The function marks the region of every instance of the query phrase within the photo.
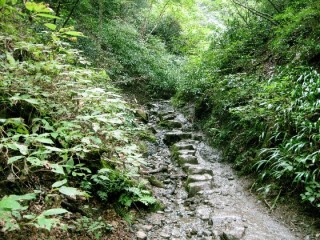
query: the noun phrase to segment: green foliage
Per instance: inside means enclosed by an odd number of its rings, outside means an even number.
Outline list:
[[[164,42],[169,50],[170,51],[174,53],[179,53],[179,46],[182,45],[181,40],[182,27],[181,26],[179,22],[175,17],[171,15],[167,15],[161,19],[160,23],[154,23],[155,27],[153,25],[149,26],[152,27],[149,31],[154,35],[159,36]]]
[[[141,183],[138,185],[127,176],[123,174],[116,170],[113,170],[109,168],[99,169],[98,173],[92,176],[93,182],[92,189],[95,189],[96,192],[97,190],[97,194],[103,201],[107,201],[111,199],[117,199],[116,201],[124,207],[129,208],[135,203],[139,202],[146,206],[153,205],[157,203],[155,199],[151,196],[151,192],[144,189]]]
[[[85,230],[87,233],[91,234],[97,239],[101,239],[102,236],[107,232],[112,231],[112,226],[109,224],[105,223],[101,217],[100,217],[96,220],[91,219],[93,218],[83,217],[78,219],[77,218],[76,224],[75,224],[78,230],[81,231]]]
[[[226,29],[217,33],[211,41],[210,48],[189,60],[187,72],[188,77],[177,84],[177,94],[175,98],[175,103],[195,102],[195,113],[204,128],[210,134],[212,143],[223,148],[225,159],[234,162],[236,167],[247,173],[258,172],[257,184],[267,184],[263,188],[266,192],[271,193],[278,189],[279,194],[285,189],[291,190],[300,195],[302,200],[319,209],[319,115],[319,96],[320,76],[318,72],[319,62],[319,44],[317,44],[320,32],[316,22],[319,17],[319,1],[313,0],[307,2],[306,1],[272,1],[273,5],[268,1],[251,1],[246,4],[257,12],[250,11],[239,5],[226,5],[223,11],[231,13],[225,19]]]
[[[0,196],[0,221],[3,232],[17,230],[28,225],[49,230],[56,227],[63,228],[65,220],[58,217],[68,211],[60,207],[60,201],[48,201],[54,196],[60,198],[66,196],[78,201],[98,196],[104,200],[111,200],[122,203],[121,195],[134,202],[140,202],[144,207],[157,203],[150,193],[137,183],[139,179],[138,168],[145,163],[139,145],[139,132],[146,132],[145,127],[135,122],[134,112],[129,104],[125,102],[117,90],[110,83],[110,78],[104,70],[89,68],[90,63],[82,56],[80,51],[72,48],[70,43],[64,42],[84,35],[71,27],[58,28],[58,24],[47,23],[48,19],[55,19],[52,11],[46,4],[27,1],[26,5],[27,13],[21,13],[19,4],[16,8],[5,4],[0,13],[0,65],[1,69],[0,84],[0,156],[1,181],[10,183],[13,187],[3,189]],[[98,238],[110,226],[102,221],[87,220],[84,229]],[[34,190],[41,195],[40,199],[42,212],[36,211],[29,202],[36,199]],[[123,204],[123,209],[128,209],[132,204]],[[138,188],[138,192],[131,192],[132,188]],[[44,27],[48,27],[50,31],[42,31]],[[5,24],[2,19],[10,19]],[[27,19],[33,20],[27,24]],[[110,169],[107,175],[105,169]]]
[[[0,214],[1,226],[3,231],[10,231],[19,230],[21,226],[17,223],[22,220],[29,220],[24,224],[37,226],[35,227],[39,228],[43,228],[49,230],[53,227],[60,223],[59,218],[51,218],[54,216],[64,214],[68,212],[67,210],[60,208],[54,208],[43,211],[40,215],[37,216],[32,214],[26,215],[20,214],[29,208],[20,204],[21,201],[30,201],[36,199],[36,194],[30,193],[24,195],[12,195],[3,197],[0,202]]]
[[[88,37],[80,39],[76,44],[92,61],[95,65],[105,69],[112,80],[121,86],[127,89],[136,89],[142,92],[146,92],[150,95],[161,92],[163,96],[167,97],[173,95],[175,88],[175,84],[181,75],[180,66],[175,60],[175,56],[167,51],[166,46],[159,37],[153,36],[144,36],[148,32],[143,33],[141,29],[150,21],[148,14],[143,15],[143,10],[148,9],[150,2],[145,0],[127,1],[120,0],[118,1],[102,0],[97,3],[92,1],[82,1],[76,9],[73,18]],[[62,15],[68,9],[67,4],[63,7]]]

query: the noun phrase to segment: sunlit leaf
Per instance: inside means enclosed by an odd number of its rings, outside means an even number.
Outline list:
[[[52,30],[56,30],[57,26],[55,24],[47,23],[43,25],[45,25],[45,26]]]
[[[36,105],[40,104],[38,100],[36,99],[26,98],[28,99],[23,99],[23,100],[32,104]]]
[[[64,167],[58,164],[50,164],[51,169],[52,167],[52,172],[54,172],[60,174],[65,175],[65,173],[63,168]]]
[[[29,1],[25,3],[25,5],[26,9],[32,12],[39,13],[50,13],[54,11],[48,7],[43,3],[40,3],[32,2]]]
[[[52,218],[48,219],[44,217],[46,216],[40,215],[37,219],[37,227],[44,228],[48,230],[49,231],[50,231],[52,227],[56,226],[60,221],[58,219]]]
[[[44,161],[41,161],[39,158],[35,157],[28,157],[27,160],[29,162],[34,166],[42,166],[44,165]]]
[[[83,33],[75,31],[65,31],[67,32],[62,32],[66,35],[78,37],[83,37],[84,36]]]
[[[50,209],[45,211],[41,213],[41,215],[46,216],[56,215],[63,214],[69,212],[65,209],[61,208],[52,208],[54,209]]]
[[[9,158],[7,163],[10,164],[14,163],[14,162],[23,158],[25,157],[23,156],[13,156],[15,157],[11,157]]]
[[[59,17],[54,15],[42,13],[38,14],[35,16],[45,17],[43,18],[58,19],[62,19]],[[50,29],[54,30],[56,29],[56,25],[54,24],[50,24],[51,26],[55,26],[55,28],[53,29],[49,27]],[[44,25],[48,27],[45,23]],[[49,24],[48,22],[47,24]]]
[[[63,186],[59,188],[59,192],[68,196],[75,196],[79,195],[81,196],[85,195],[85,193],[81,191],[76,188]]]
[[[67,183],[67,179],[63,179],[63,180],[55,182],[56,183],[52,184],[52,188],[56,188],[60,187],[65,184]]]
[[[50,144],[54,144],[54,143],[50,138],[40,137],[36,137],[35,140],[36,141],[41,143]]]
[[[53,152],[63,152],[63,150],[59,148],[55,147],[47,146],[45,146],[45,148]]]

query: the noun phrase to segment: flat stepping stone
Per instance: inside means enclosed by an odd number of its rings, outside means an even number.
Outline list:
[[[191,138],[192,134],[187,132],[177,131],[173,131],[171,132],[167,132],[164,136],[164,143],[168,145],[171,145],[184,139],[186,139]]]
[[[213,176],[213,171],[210,169],[202,167],[204,166],[196,165],[191,165],[187,166],[188,170],[187,168],[187,173],[191,175],[198,174],[208,174],[212,176]]]
[[[199,174],[195,175],[189,175],[187,181],[187,183],[199,182],[206,181],[211,181],[213,177],[211,175],[207,174]]]
[[[168,120],[172,120],[176,118],[176,114],[172,113],[172,114],[165,115],[161,117],[161,120],[165,121]]]
[[[178,155],[177,161],[179,165],[183,165],[187,163],[190,164],[198,164],[198,160],[196,156],[190,155],[180,155],[179,157]]]
[[[192,197],[198,194],[198,193],[202,191],[211,190],[212,186],[212,185],[211,181],[203,181],[201,182],[193,182],[188,184],[186,188],[189,197]]]
[[[179,150],[178,153],[178,155],[191,155],[195,156],[196,152],[195,150],[191,150],[183,149],[184,150]]]
[[[182,128],[182,123],[178,121],[174,120],[164,120],[166,121],[162,121],[158,124],[161,126],[169,129],[179,128]]]
[[[172,120],[173,119],[176,117],[176,113],[175,112],[170,110],[171,111],[167,111],[157,112],[157,114],[161,120],[164,119],[165,116],[168,116],[168,119],[173,116]]]
[[[190,143],[182,142],[177,142],[179,143],[176,143],[172,146],[176,149],[181,150],[195,150],[195,145]]]
[[[193,164],[185,163],[187,164],[182,164],[181,166],[184,172],[188,173],[189,169],[195,167],[200,166],[197,164]]]

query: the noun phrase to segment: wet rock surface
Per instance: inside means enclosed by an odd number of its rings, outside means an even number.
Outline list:
[[[268,214],[267,210],[258,203],[256,198],[249,193],[244,187],[229,165],[222,162],[219,151],[208,146],[203,139],[203,134],[192,132],[192,126],[182,114],[175,112],[168,102],[164,101],[159,103],[149,104],[149,124],[156,134],[157,143],[149,146],[148,169],[152,176],[163,183],[163,187],[153,187],[153,191],[156,196],[165,206],[164,210],[148,214],[143,218],[137,220],[133,227],[137,239],[199,239],[236,240],[240,239],[247,240],[260,240],[265,239],[272,240],[283,239],[287,240],[304,238],[300,235],[290,230]],[[159,126],[161,121],[171,121],[176,128]],[[167,171],[152,172],[152,170],[163,167]]]

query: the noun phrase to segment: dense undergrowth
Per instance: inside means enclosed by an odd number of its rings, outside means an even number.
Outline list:
[[[281,193],[294,193],[310,206],[320,208],[319,124],[320,110],[319,39],[320,29],[317,23],[320,12],[318,0],[299,1],[263,0],[259,1],[223,0],[150,1],[146,0],[98,0],[68,1],[52,0],[45,4],[35,1],[0,0],[0,122],[1,146],[0,164],[1,176],[0,225],[5,232],[22,230],[35,232],[39,229],[67,229],[70,234],[81,231],[89,237],[98,237],[111,228],[98,209],[93,216],[84,212],[96,205],[114,203],[114,207],[125,215],[130,207],[140,205],[153,206],[157,205],[138,173],[139,166],[144,164],[141,139],[150,135],[137,121],[132,109],[113,86],[117,84],[132,93],[156,97],[173,97],[176,105],[195,104],[195,116],[215,146],[223,147],[224,157],[245,173],[257,173],[257,189],[278,199]],[[79,212],[84,216],[77,220],[73,219],[72,212]]]
[[[226,28],[212,39],[210,47],[200,57],[196,64],[191,64],[188,73],[189,77],[179,83],[175,103],[180,104],[191,102],[196,102],[196,116],[201,123],[203,128],[210,136],[211,141],[224,149],[224,157],[246,173],[256,172],[258,176],[257,185],[261,192],[275,196],[282,192],[300,194],[302,200],[309,205],[320,208],[320,154],[319,150],[320,126],[320,75],[318,71],[319,67],[319,25],[315,23],[320,15],[319,1],[297,1],[251,1],[246,3],[242,1],[221,1],[229,15],[225,22]]]
[[[141,91],[146,91],[151,97],[155,96],[168,97],[173,95],[176,88],[175,86],[181,75],[180,67],[182,59],[180,60],[170,50],[170,45],[166,44],[160,36],[166,35],[166,26],[175,21],[168,22],[162,19],[158,27],[158,22],[153,22],[151,16],[145,16],[142,12],[151,7],[149,1],[132,1],[130,5],[127,1],[115,1],[105,0],[98,4],[94,1],[87,0],[81,2],[77,9],[74,19],[86,35],[91,37],[79,41],[78,46],[83,50],[85,55],[90,57],[97,66],[105,68],[113,82],[121,87],[130,91],[137,88]],[[179,29],[172,32],[168,40],[169,41],[179,34]]]
[[[26,236],[37,236],[37,229],[64,229],[71,236],[81,234],[91,238],[99,237],[112,229],[111,225],[103,220],[103,211],[94,211],[101,205],[115,204],[121,213],[125,214],[131,206],[154,206],[158,204],[145,187],[145,181],[140,178],[138,171],[140,166],[145,164],[142,149],[142,138],[150,133],[137,121],[134,110],[124,100],[110,83],[110,79],[105,70],[92,68],[79,50],[72,48],[70,44],[83,34],[70,28],[61,28],[51,22],[56,18],[52,10],[42,3],[29,2],[25,4],[15,1],[0,1],[0,167],[1,173],[0,182],[1,186],[0,197],[0,225],[2,229],[1,237],[15,238],[15,235],[5,235],[22,229]],[[81,213],[82,217],[73,218],[76,213]]]

